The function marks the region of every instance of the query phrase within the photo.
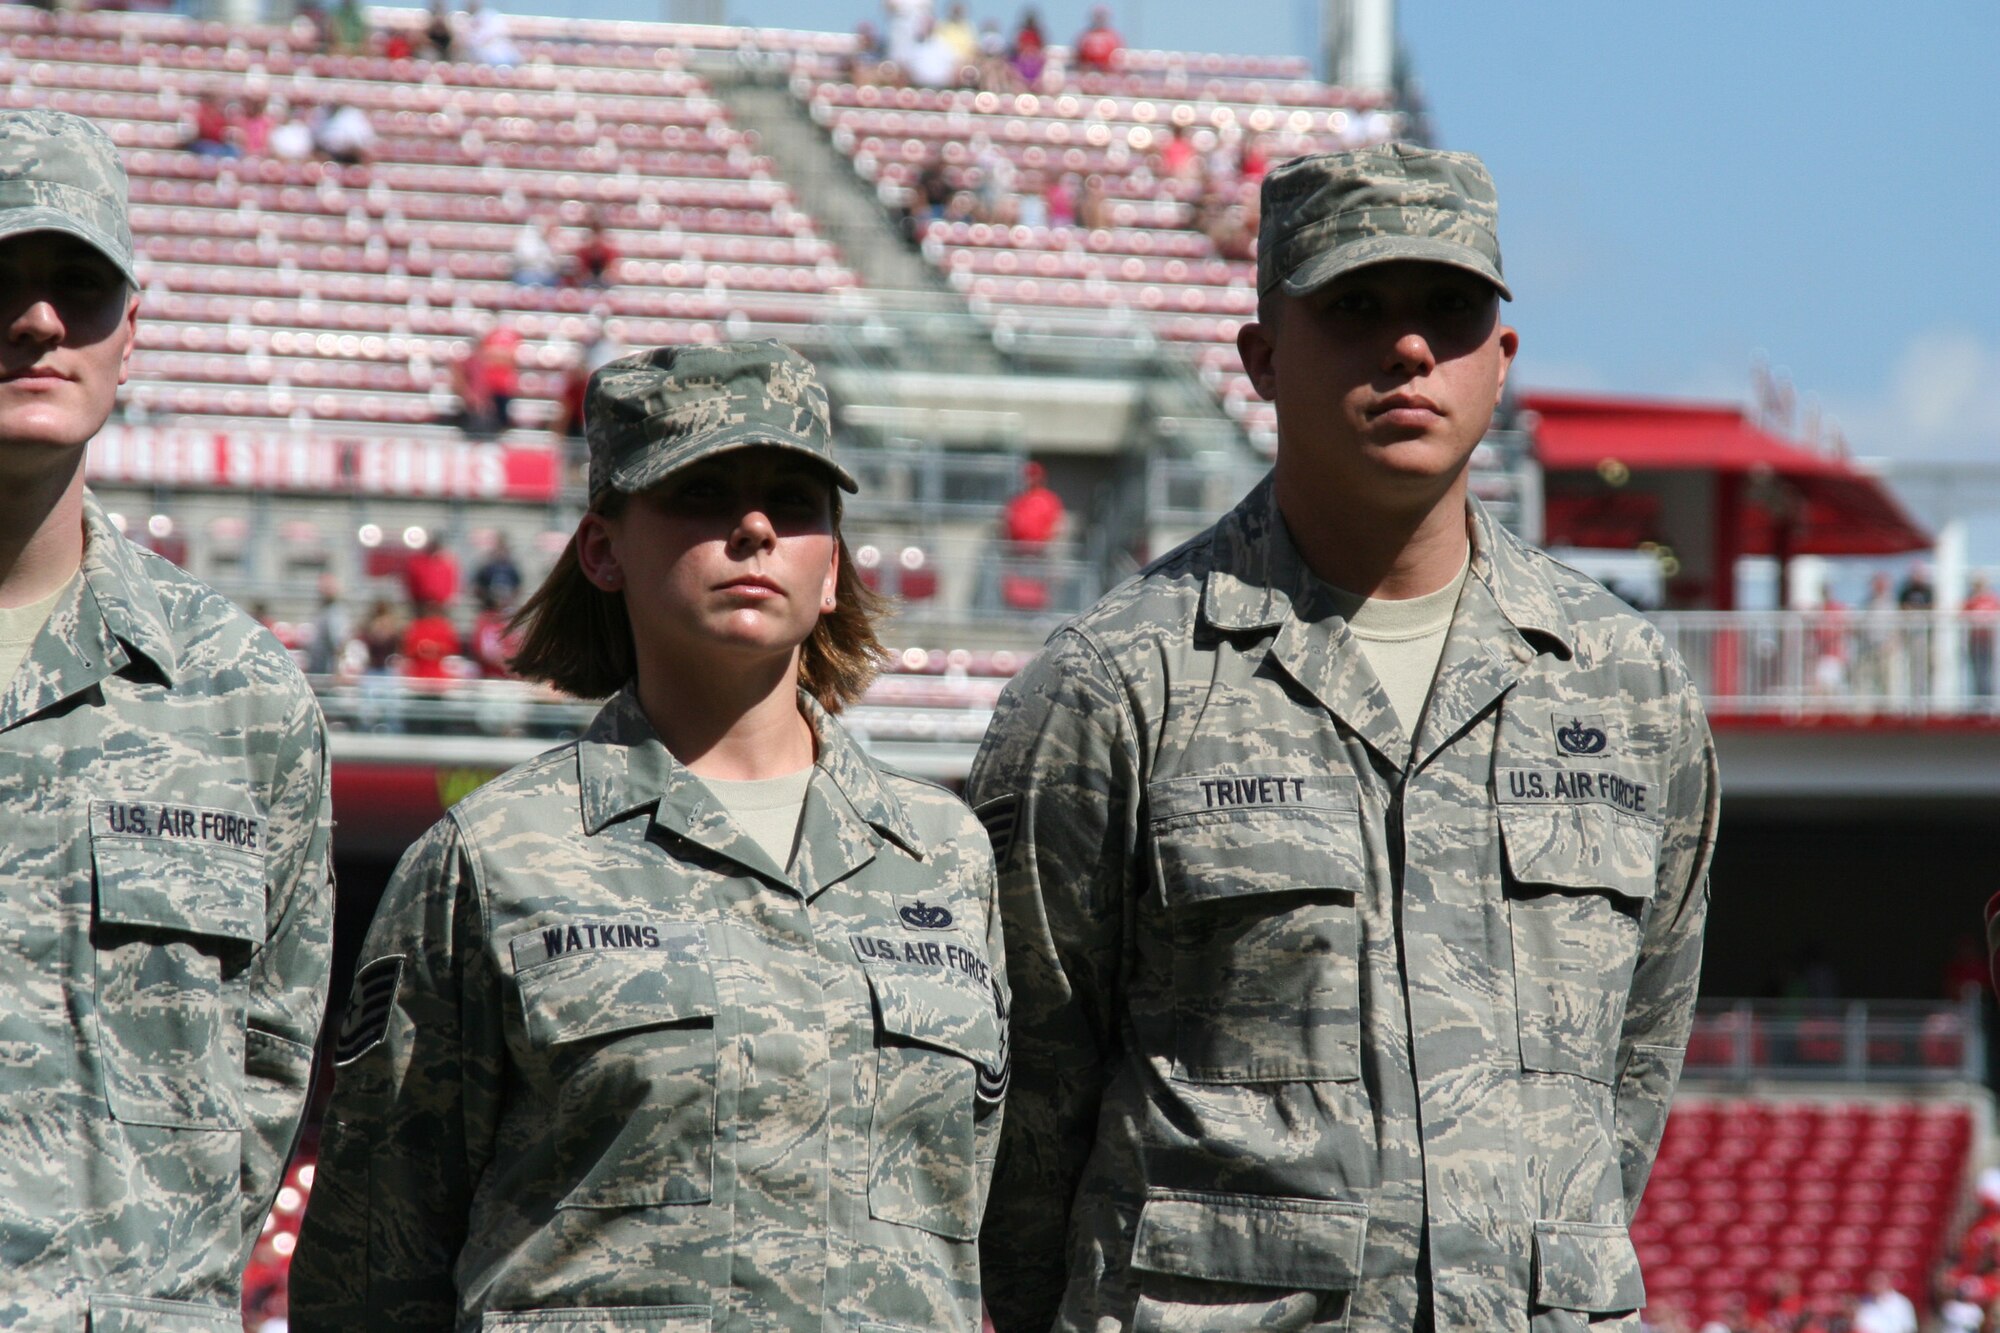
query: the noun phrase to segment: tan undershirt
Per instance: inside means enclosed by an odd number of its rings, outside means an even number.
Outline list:
[[[56,605],[74,586],[79,573],[47,596],[33,603],[13,608],[0,608],[0,694],[4,694],[51,615]]]
[[[732,818],[779,867],[789,868],[802,817],[804,799],[814,770],[810,766],[795,773],[759,780],[701,779]]]
[[[1469,569],[1469,549],[1466,560],[1448,584],[1438,590],[1415,598],[1396,600],[1363,598],[1334,587],[1335,604],[1389,698],[1407,736],[1415,737]]]

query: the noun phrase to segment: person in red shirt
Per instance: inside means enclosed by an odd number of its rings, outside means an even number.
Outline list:
[[[567,277],[572,284],[594,288],[603,288],[611,285],[611,271],[620,257],[619,252],[606,235],[601,217],[593,211],[587,222],[587,235],[572,254],[572,262]]]
[[[1023,489],[1008,501],[1001,514],[1001,528],[1007,550],[1000,579],[1000,600],[1009,610],[1040,611],[1047,609],[1050,598],[1050,585],[1045,564],[1048,547],[1058,536],[1067,515],[1060,497],[1046,485],[1046,471],[1040,463],[1030,461],[1023,467]]]
[[[1122,37],[1110,26],[1110,12],[1107,6],[1098,6],[1093,12],[1090,26],[1076,39],[1074,56],[1077,67],[1082,71],[1109,72],[1123,48]]]
[[[463,406],[464,429],[475,436],[492,436],[509,427],[509,406],[521,389],[517,355],[522,342],[521,334],[501,323],[482,336],[471,352],[454,366],[454,382]]]
[[[515,611],[513,597],[494,594],[482,599],[482,608],[475,620],[471,636],[470,655],[484,677],[491,679],[511,677],[510,662],[520,647],[521,635],[511,627]]]
[[[445,659],[458,655],[461,650],[459,635],[439,605],[432,603],[419,603],[414,617],[404,632],[400,648],[403,677],[414,681],[433,682],[449,681],[452,675],[445,663]]]
[[[421,550],[410,556],[403,568],[405,591],[412,605],[442,607],[450,604],[457,595],[460,578],[458,562],[433,534]]]

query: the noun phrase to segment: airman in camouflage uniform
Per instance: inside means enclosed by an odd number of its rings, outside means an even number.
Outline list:
[[[46,568],[57,589],[49,616],[0,694],[0,809],[7,811],[0,865],[0,1327],[73,1333],[219,1333],[241,1329],[241,1272],[274,1197],[301,1119],[325,993],[331,937],[327,761],[323,724],[313,696],[280,644],[218,594],[123,537],[82,485],[84,447],[111,410],[135,320],[124,174],[108,137],[84,120],[52,112],[0,112],[0,509],[0,583],[69,542],[80,547]]]
[[[1651,626],[1594,583],[1519,541],[1467,496],[1463,468],[1498,399],[1514,335],[1496,323],[1500,273],[1491,182],[1475,158],[1401,146],[1288,163],[1266,183],[1259,281],[1277,320],[1246,339],[1245,364],[1280,412],[1279,467],[1230,513],[1063,628],[1004,695],[967,790],[994,839],[1011,976],[1017,1070],[982,1243],[987,1299],[1001,1333],[1056,1330],[1536,1330],[1635,1328],[1644,1288],[1627,1230],[1660,1137],[1691,1022],[1717,799],[1710,735],[1685,669]],[[1382,531],[1434,539],[1463,579],[1420,722],[1407,729],[1309,555]],[[1434,385],[1469,382],[1447,362],[1461,354],[1487,374],[1457,399]],[[1407,512],[1378,499],[1412,492],[1425,503]]]
[[[809,692],[797,694],[816,752],[790,864],[766,851],[662,741],[641,700],[640,677],[605,705],[580,741],[551,751],[467,796],[402,861],[367,937],[337,1052],[337,1082],[313,1197],[292,1272],[294,1330],[474,1329],[971,1333],[979,1327],[977,1232],[998,1135],[1006,1071],[1002,958],[991,856],[983,830],[956,796],[875,766]],[[593,488],[640,492],[723,450],[775,443],[833,464],[823,391],[797,354],[772,343],[643,352],[597,371],[588,398]],[[660,571],[631,568],[633,581],[658,582]]]

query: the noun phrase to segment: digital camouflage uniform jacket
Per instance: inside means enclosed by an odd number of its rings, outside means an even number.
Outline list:
[[[8,812],[0,872],[0,1328],[105,1333],[219,1333],[240,1331],[240,1274],[274,1197],[303,1112],[330,962],[329,817],[325,733],[315,698],[280,644],[217,593],[125,539],[87,497],[85,562],[73,596],[59,603],[0,702],[0,808]]]
[[[1002,1333],[1059,1330],[1446,1330],[1462,1333],[1634,1326],[1644,1293],[1627,1229],[1660,1138],[1694,1003],[1717,793],[1709,732],[1683,667],[1649,624],[1592,582],[1523,544],[1473,507],[1471,567],[1414,749],[1362,654],[1282,528],[1267,479],[1218,525],[1149,568],[1064,629],[1004,694],[967,791],[994,837],[1014,994],[1012,1035],[1018,1065],[983,1243],[987,1299]]]
[[[782,872],[659,742],[629,689],[606,705],[579,742],[550,751],[467,796],[404,857],[370,929],[337,1050],[337,1082],[309,1213],[291,1272],[295,1331],[523,1329],[547,1333],[852,1330],[971,1333],[979,1327],[976,1235],[998,1137],[1005,1066],[1000,936],[988,839],[961,801],[939,788],[880,770],[804,695],[820,748],[791,873]]]

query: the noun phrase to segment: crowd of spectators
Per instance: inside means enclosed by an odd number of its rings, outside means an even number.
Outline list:
[[[522,54],[511,38],[506,17],[486,0],[469,0],[465,11],[453,12],[446,0],[434,0],[421,30],[402,27],[373,28],[362,0],[337,0],[330,6],[309,0],[298,9],[297,33],[304,45],[327,53],[382,56],[391,59],[463,60],[499,67],[521,64]]]
[[[523,576],[505,534],[496,534],[483,552],[466,588],[457,556],[435,534],[403,560],[400,572],[402,598],[376,597],[357,619],[332,575],[320,580],[318,608],[303,627],[272,626],[293,643],[307,673],[335,684],[359,687],[364,725],[375,730],[400,730],[402,712],[397,699],[408,693],[441,693],[463,680],[511,678],[510,661],[519,644],[509,627],[523,591]]]
[[[1928,621],[1898,613],[1926,613],[1937,609],[1938,595],[1928,565],[1913,564],[1899,584],[1882,572],[1872,576],[1859,607],[1843,602],[1831,588],[1824,589],[1811,627],[1812,687],[1821,696],[1919,700],[1933,693],[1940,643]],[[1963,602],[1957,651],[1961,661],[1960,688],[1973,700],[1994,699],[1996,639],[2000,639],[2000,598],[1984,573],[1972,576]]]
[[[1733,1296],[1723,1311],[1708,1320],[1695,1321],[1670,1302],[1656,1302],[1645,1311],[1641,1326],[1645,1333],[1918,1333],[1919,1324],[1914,1304],[1885,1273],[1871,1275],[1865,1292],[1852,1294],[1833,1302],[1809,1298],[1795,1273],[1779,1270],[1771,1272],[1750,1295]],[[1975,1333],[1984,1326],[1977,1323],[1962,1326],[1964,1333]],[[1946,1324],[1957,1333],[1961,1326]]]
[[[337,98],[316,105],[300,100],[275,103],[259,95],[226,99],[212,92],[198,95],[184,118],[184,147],[199,155],[215,157],[265,156],[294,161],[317,159],[349,165],[364,165],[371,159],[377,135],[366,112]]]
[[[1108,6],[1097,6],[1089,23],[1065,52],[1052,48],[1036,8],[1025,8],[1008,34],[997,20],[988,18],[975,28],[963,3],[953,3],[940,19],[931,0],[884,0],[885,22],[882,30],[870,22],[860,23],[844,74],[852,83],[940,88],[967,87],[996,92],[1045,91],[1062,87],[1069,73],[1111,72],[1117,68],[1125,43],[1114,27]]]

